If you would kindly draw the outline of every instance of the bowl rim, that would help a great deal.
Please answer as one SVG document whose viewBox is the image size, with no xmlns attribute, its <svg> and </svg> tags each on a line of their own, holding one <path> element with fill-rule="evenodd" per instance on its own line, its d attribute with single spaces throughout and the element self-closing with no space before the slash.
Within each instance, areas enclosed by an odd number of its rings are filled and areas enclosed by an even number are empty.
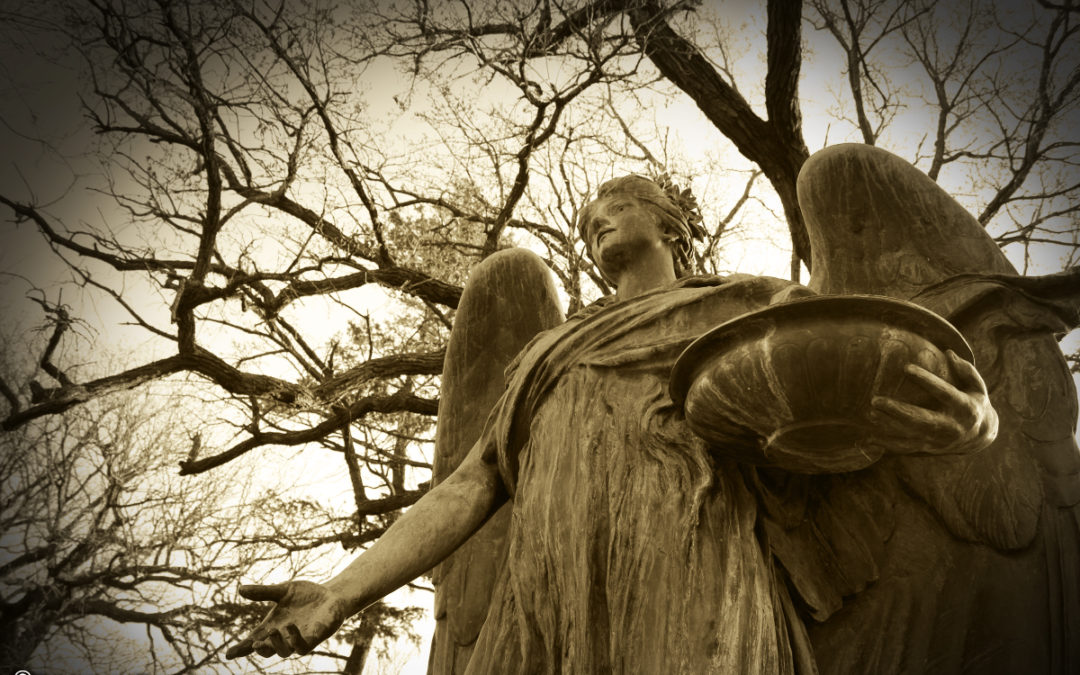
<svg viewBox="0 0 1080 675">
<path fill-rule="evenodd" d="M 711 329 L 688 345 L 676 360 L 669 378 L 669 393 L 674 403 L 683 405 L 690 386 L 707 362 L 699 357 L 727 344 L 739 340 L 756 328 L 771 321 L 779 314 L 789 319 L 811 318 L 847 318 L 852 316 L 868 318 L 888 324 L 897 324 L 906 329 L 913 329 L 943 351 L 950 349 L 964 359 L 974 364 L 974 356 L 970 345 L 960 332 L 942 316 L 924 307 L 908 301 L 886 296 L 860 294 L 810 296 L 773 305 L 738 316 Z"/>
</svg>

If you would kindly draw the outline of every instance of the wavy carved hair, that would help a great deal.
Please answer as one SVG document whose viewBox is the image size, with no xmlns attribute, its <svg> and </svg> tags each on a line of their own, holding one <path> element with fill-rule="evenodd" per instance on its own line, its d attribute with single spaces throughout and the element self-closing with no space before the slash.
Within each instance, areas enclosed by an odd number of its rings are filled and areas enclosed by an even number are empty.
<svg viewBox="0 0 1080 675">
<path fill-rule="evenodd" d="M 657 183 L 647 177 L 631 174 L 607 181 L 600 186 L 595 196 L 578 214 L 577 223 L 578 236 L 585 242 L 590 259 L 596 262 L 585 235 L 585 227 L 592 219 L 597 201 L 611 196 L 620 195 L 633 197 L 643 203 L 651 212 L 657 216 L 662 230 L 672 244 L 672 254 L 676 277 L 688 276 L 696 272 L 693 244 L 693 234 L 685 215 Z"/>
</svg>

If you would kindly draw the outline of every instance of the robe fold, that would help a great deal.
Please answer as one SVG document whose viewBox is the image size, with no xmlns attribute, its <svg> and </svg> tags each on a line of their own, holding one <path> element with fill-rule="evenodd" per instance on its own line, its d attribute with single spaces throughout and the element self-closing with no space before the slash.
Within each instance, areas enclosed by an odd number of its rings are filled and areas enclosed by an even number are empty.
<svg viewBox="0 0 1080 675">
<path fill-rule="evenodd" d="M 508 558 L 469 666 L 468 673 L 777 673 L 813 672 L 801 623 L 794 619 L 790 599 L 758 537 L 756 502 L 740 465 L 717 455 L 690 431 L 668 392 L 668 377 L 675 359 L 690 342 L 725 320 L 810 292 L 789 282 L 765 278 L 698 278 L 624 301 L 601 303 L 534 339 L 508 371 L 508 389 L 493 411 L 481 440 L 513 499 Z"/>
</svg>

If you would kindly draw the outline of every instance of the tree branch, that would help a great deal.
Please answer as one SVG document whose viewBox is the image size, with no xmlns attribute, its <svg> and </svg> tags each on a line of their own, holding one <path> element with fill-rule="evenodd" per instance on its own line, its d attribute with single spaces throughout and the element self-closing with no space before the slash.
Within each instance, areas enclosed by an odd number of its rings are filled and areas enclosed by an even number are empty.
<svg viewBox="0 0 1080 675">
<path fill-rule="evenodd" d="M 255 448 L 267 445 L 281 445 L 290 446 L 316 441 L 341 428 L 344 423 L 361 419 L 369 413 L 412 412 L 428 415 L 437 415 L 438 401 L 418 397 L 407 391 L 400 391 L 390 395 L 365 397 L 338 411 L 316 426 L 301 430 L 282 432 L 257 432 L 250 438 L 221 453 L 197 460 L 180 462 L 182 475 L 201 473 L 224 464 Z"/>
<path fill-rule="evenodd" d="M 675 32 L 666 22 L 663 10 L 656 0 L 645 0 L 629 11 L 631 22 L 642 49 L 663 75 L 692 98 L 708 119 L 731 140 L 742 154 L 759 165 L 780 196 L 790 228 L 795 253 L 809 268 L 810 260 L 809 240 L 798 203 L 795 186 L 799 170 L 809 155 L 802 137 L 796 97 L 790 107 L 774 98 L 772 106 L 780 117 L 776 120 L 762 121 L 733 86 L 725 82 L 693 44 Z M 767 37 L 770 69 L 767 79 L 775 98 L 786 92 L 793 94 L 797 81 L 800 38 L 799 21 L 801 3 L 788 0 L 769 0 Z M 792 277 L 798 279 L 798 265 L 793 263 Z"/>
</svg>

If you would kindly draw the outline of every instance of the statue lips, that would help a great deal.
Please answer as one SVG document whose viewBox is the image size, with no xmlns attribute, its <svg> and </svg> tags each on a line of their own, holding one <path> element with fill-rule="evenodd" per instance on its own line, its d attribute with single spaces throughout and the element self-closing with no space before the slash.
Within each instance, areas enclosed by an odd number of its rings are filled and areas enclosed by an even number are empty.
<svg viewBox="0 0 1080 675">
<path fill-rule="evenodd" d="M 592 247 L 592 251 L 597 261 L 603 260 L 605 255 L 603 251 L 609 250 L 613 247 L 618 250 L 620 243 L 619 231 L 620 227 L 616 224 L 607 224 L 599 228 L 594 238 L 594 243 Z"/>
</svg>

